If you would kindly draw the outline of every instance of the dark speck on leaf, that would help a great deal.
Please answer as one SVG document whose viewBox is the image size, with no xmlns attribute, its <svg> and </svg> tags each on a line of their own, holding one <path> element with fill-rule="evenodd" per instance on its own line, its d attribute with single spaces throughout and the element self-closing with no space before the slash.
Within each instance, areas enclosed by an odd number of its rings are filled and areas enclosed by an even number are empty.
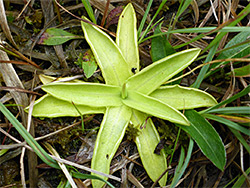
<svg viewBox="0 0 250 188">
<path fill-rule="evenodd" d="M 138 69 L 136 68 L 132 68 L 131 71 L 135 74 L 137 72 L 134 72 Z"/>
</svg>

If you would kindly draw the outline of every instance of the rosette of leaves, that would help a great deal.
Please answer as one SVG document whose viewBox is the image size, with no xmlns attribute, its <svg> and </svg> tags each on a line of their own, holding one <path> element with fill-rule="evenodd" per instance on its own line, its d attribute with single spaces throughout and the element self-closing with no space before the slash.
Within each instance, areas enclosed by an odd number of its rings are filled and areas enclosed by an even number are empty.
<svg viewBox="0 0 250 188">
<path fill-rule="evenodd" d="M 96 140 L 91 166 L 94 169 L 105 173 L 109 173 L 110 165 L 112 159 L 116 151 L 124 136 L 127 127 L 129 123 L 139 130 L 139 133 L 135 140 L 143 165 L 150 177 L 154 182 L 167 168 L 166 156 L 162 150 L 160 155 L 154 154 L 154 149 L 160 140 L 159 135 L 150 117 L 153 116 L 181 125 L 190 126 L 188 119 L 178 110 L 195 108 L 215 105 L 218 102 L 209 94 L 200 90 L 177 85 L 171 86 L 161 86 L 168 80 L 190 65 L 196 58 L 201 50 L 196 48 L 182 51 L 163 58 L 146 67 L 140 71 L 138 45 L 137 40 L 136 17 L 132 4 L 128 4 L 123 11 L 119 19 L 117 31 L 116 43 L 104 32 L 95 26 L 81 22 L 85 37 L 93 53 L 104 78 L 106 84 L 75 81 L 76 82 L 52 83 L 43 85 L 42 89 L 48 93 L 37 101 L 34 106 L 33 116 L 48 117 L 71 116 L 79 116 L 79 113 L 72 104 L 73 101 L 77 108 L 82 114 L 105 113 Z M 93 179 L 93 187 L 102 187 L 104 183 Z M 162 187 L 166 184 L 167 176 L 165 175 L 158 181 Z M 41 76 L 43 83 L 48 83 L 50 79 L 44 76 Z M 144 125 L 142 130 L 138 127 Z"/>
</svg>

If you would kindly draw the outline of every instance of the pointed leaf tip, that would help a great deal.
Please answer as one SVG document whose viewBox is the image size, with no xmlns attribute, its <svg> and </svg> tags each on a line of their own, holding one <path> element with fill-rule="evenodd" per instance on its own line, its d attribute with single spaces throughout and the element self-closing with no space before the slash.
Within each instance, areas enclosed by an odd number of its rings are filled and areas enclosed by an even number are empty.
<svg viewBox="0 0 250 188">
<path fill-rule="evenodd" d="M 129 90 L 128 89 L 128 94 L 127 98 L 122 100 L 123 103 L 128 106 L 135 109 L 145 113 L 148 114 L 176 123 L 187 126 L 190 124 L 186 117 L 181 113 L 177 110 L 170 106 L 164 103 L 163 103 L 157 99 L 144 95 L 140 93 Z"/>
<path fill-rule="evenodd" d="M 217 104 L 217 102 L 213 96 L 208 93 L 201 90 L 195 88 L 185 87 L 177 85 L 174 85 L 170 86 L 164 86 L 157 89 L 149 95 L 152 97 L 156 98 L 164 103 L 165 103 L 179 110 L 184 109 L 190 109 L 202 107 L 207 107 L 212 106 Z"/>
<path fill-rule="evenodd" d="M 192 48 L 194 49 L 190 49 L 175 53 L 171 55 L 161 59 L 143 69 L 143 70 L 133 76 L 130 77 L 127 81 L 127 85 L 129 90 L 135 90 L 139 92 L 147 95 L 151 93 L 161 85 L 168 80 L 177 74 L 188 66 L 196 59 L 199 54 L 201 50 L 198 48 Z"/>
<path fill-rule="evenodd" d="M 208 159 L 212 161 L 213 164 L 221 170 L 223 171 L 226 163 L 226 154 L 225 150 L 224 145 L 219 135 L 212 125 L 203 117 L 194 110 L 187 110 L 185 113 L 186 116 L 192 124 L 189 126 L 183 126 L 179 125 L 182 129 L 188 133 L 194 139 L 201 150 Z"/>
<path fill-rule="evenodd" d="M 116 42 L 120 49 L 125 59 L 128 64 L 130 71 L 133 67 L 137 69 L 138 72 L 139 68 L 139 54 L 137 38 L 136 19 L 136 15 L 133 7 L 131 3 L 129 3 L 125 8 L 120 16 L 117 29 L 117 35 Z"/>
<path fill-rule="evenodd" d="M 91 49 L 100 68 L 101 68 L 102 74 L 107 84 L 112 85 L 122 86 L 122 85 L 132 74 L 122 54 L 122 53 L 115 42 L 104 32 L 98 28 L 94 26 L 84 22 L 81 22 L 82 28 L 83 29 L 85 38 L 91 48 Z"/>
</svg>

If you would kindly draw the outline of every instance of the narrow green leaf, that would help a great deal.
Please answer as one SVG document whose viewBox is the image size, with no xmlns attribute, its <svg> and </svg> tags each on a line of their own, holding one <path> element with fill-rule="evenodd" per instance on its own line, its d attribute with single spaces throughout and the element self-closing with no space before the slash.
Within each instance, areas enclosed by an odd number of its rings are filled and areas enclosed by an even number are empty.
<svg viewBox="0 0 250 188">
<path fill-rule="evenodd" d="M 245 45 L 238 46 L 227 50 L 222 52 L 217 58 L 218 59 L 236 58 L 244 57 L 244 56 L 248 55 L 247 51 L 242 51 L 242 49 L 246 50 L 245 49 L 250 47 L 250 44 L 243 44 Z M 225 46 L 225 48 L 228 48 L 234 46 L 247 40 L 250 35 L 250 31 L 244 31 L 239 33 L 230 40 Z M 214 65 L 210 65 L 213 67 L 214 67 Z"/>
<path fill-rule="evenodd" d="M 230 114 L 249 114 L 250 110 L 250 107 L 246 106 L 240 106 L 238 107 L 226 107 L 215 109 L 209 111 L 209 113 L 215 113 Z"/>
<path fill-rule="evenodd" d="M 222 52 L 216 59 L 220 59 L 235 58 L 240 58 L 245 56 L 249 54 L 250 52 L 250 46 L 249 41 L 248 43 L 238 46 L 235 47 Z M 238 44 L 243 42 L 247 40 L 250 35 L 250 31 L 243 31 L 238 34 L 228 42 L 225 46 L 225 48 L 229 48 L 230 47 Z M 217 69 L 221 66 L 224 65 L 230 62 L 220 62 L 222 63 L 218 63 L 212 64 L 210 67 L 210 71 L 206 74 L 206 78 L 207 77 L 215 73 L 221 69 Z M 216 70 L 211 70 L 211 69 L 215 69 Z M 249 70 L 248 73 L 249 75 Z"/>
<path fill-rule="evenodd" d="M 70 116 L 75 117 L 80 116 L 80 115 L 75 108 L 72 103 L 58 99 L 50 95 L 46 94 L 35 102 L 33 109 L 32 115 L 36 117 L 47 117 L 51 118 L 55 117 Z M 104 113 L 105 109 L 105 108 L 96 107 L 92 107 L 84 105 L 76 105 L 77 109 L 79 110 L 81 114 L 95 114 Z M 26 111 L 28 111 L 28 107 L 27 106 Z"/>
<path fill-rule="evenodd" d="M 241 126 L 238 124 L 222 117 L 211 114 L 203 114 L 203 116 L 209 119 L 214 120 L 221 123 L 226 125 L 247 135 L 250 136 L 250 132 L 249 129 L 245 128 L 246 127 Z"/>
<path fill-rule="evenodd" d="M 77 111 L 79 115 L 81 118 L 82 131 L 84 132 L 85 128 L 84 127 L 84 121 L 83 114 L 81 112 L 73 102 L 72 103 L 74 107 Z"/>
<path fill-rule="evenodd" d="M 233 20 L 233 21 L 228 24 L 228 26 L 234 26 L 238 23 L 245 17 L 250 13 L 250 4 L 248 4 L 237 16 L 237 18 Z M 223 37 L 224 36 L 228 33 L 224 32 L 220 32 L 209 44 L 205 49 L 203 49 L 202 53 L 207 51 L 209 49 L 216 45 L 216 44 L 220 42 Z M 245 31 L 247 30 L 242 30 Z"/>
<path fill-rule="evenodd" d="M 174 182 L 178 175 L 180 170 L 181 170 L 182 167 L 184 162 L 185 156 L 185 150 L 182 145 L 181 149 L 181 153 L 179 158 L 178 165 L 176 168 L 175 176 L 174 177 L 172 183 Z"/>
<path fill-rule="evenodd" d="M 0 101 L 0 110 L 5 116 L 12 124 L 29 145 L 40 158 L 41 160 L 50 166 L 55 168 L 59 169 L 59 167 L 56 161 L 50 157 L 46 151 L 37 143 L 31 135 L 24 127 L 14 116 Z"/>
<path fill-rule="evenodd" d="M 245 181 L 247 177 L 244 175 L 246 174 L 247 176 L 250 172 L 250 167 L 244 172 L 246 173 L 241 175 L 232 187 L 233 188 L 237 188 L 241 187 L 244 188 L 242 186 Z"/>
<path fill-rule="evenodd" d="M 168 0 L 162 0 L 160 6 L 159 4 L 158 8 L 153 17 L 150 21 L 143 33 L 140 36 L 140 38 L 138 42 L 140 44 L 142 40 L 149 32 L 151 30 L 162 20 L 163 20 L 164 17 L 162 17 L 162 18 L 158 20 L 154 23 L 154 21 L 160 12 L 163 8 L 163 7 L 167 1 Z"/>
<path fill-rule="evenodd" d="M 178 110 L 185 109 L 190 109 L 202 107 L 211 106 L 216 105 L 217 103 L 213 96 L 201 90 L 193 88 L 185 87 L 177 85 L 172 85 L 174 86 L 165 86 L 161 87 L 150 94 L 151 97 L 156 98 L 162 102 L 167 104 Z"/>
<path fill-rule="evenodd" d="M 113 107 L 107 108 L 101 125 L 98 133 L 93 154 L 93 157 L 91 163 L 91 168 L 104 173 L 109 174 L 110 164 L 111 161 L 114 155 L 124 136 L 126 128 L 130 120 L 131 114 L 131 109 L 123 105 L 119 107 Z M 96 188 L 101 188 L 104 184 L 103 182 L 92 180 L 93 187 Z M 102 178 L 106 180 L 108 178 L 97 175 L 97 176 Z"/>
<path fill-rule="evenodd" d="M 157 99 L 144 95 L 140 93 L 128 90 L 128 96 L 127 98 L 122 100 L 123 103 L 128 106 L 135 109 L 154 116 L 167 120 L 172 122 L 177 123 L 184 125 L 189 125 L 189 123 L 185 116 L 177 110 L 170 106 L 164 103 L 163 103 Z"/>
<path fill-rule="evenodd" d="M 88 15 L 92 21 L 92 22 L 96 24 L 96 21 L 93 11 L 89 2 L 89 0 L 82 0 L 82 2 L 84 6 L 86 11 L 87 11 Z"/>
<path fill-rule="evenodd" d="M 195 48 L 192 49 L 190 49 L 182 51 L 166 57 L 152 64 L 145 68 L 141 71 L 133 76 L 130 77 L 127 81 L 127 85 L 128 89 L 133 90 L 135 90 L 141 93 L 148 95 L 169 79 L 184 69 L 194 61 L 198 55 L 201 49 Z"/>
<path fill-rule="evenodd" d="M 205 77 L 205 75 L 207 72 L 209 68 L 209 65 L 204 65 L 206 66 L 203 66 L 199 73 L 198 77 L 197 78 L 193 84 L 192 87 L 197 88 L 199 88 L 201 83 Z M 213 46 L 212 47 L 209 52 L 207 57 L 204 63 L 206 63 L 210 61 L 212 61 L 213 58 L 216 52 L 219 45 L 219 42 Z"/>
<path fill-rule="evenodd" d="M 184 162 L 185 156 L 185 151 L 183 147 L 181 147 L 181 153 L 178 161 L 178 165 L 177 165 L 173 179 L 171 184 L 170 187 L 176 187 L 177 184 L 183 173 L 184 172 L 181 172 L 182 167 Z"/>
<path fill-rule="evenodd" d="M 149 0 L 147 7 L 147 8 L 144 15 L 143 16 L 143 17 L 139 26 L 138 33 L 137 34 L 139 38 L 141 34 L 146 21 L 148 15 L 152 4 L 153 2 L 153 0 Z"/>
<path fill-rule="evenodd" d="M 83 38 L 82 36 L 78 36 L 65 31 L 61 29 L 55 28 L 49 28 L 44 32 L 39 41 L 38 44 L 51 45 L 59 45 L 64 43 L 70 40 L 75 39 Z"/>
<path fill-rule="evenodd" d="M 151 39 L 155 37 L 164 35 L 168 34 L 177 33 L 203 33 L 190 40 L 189 42 L 185 43 L 184 46 L 188 44 L 190 43 L 190 41 L 192 42 L 196 41 L 200 39 L 206 35 L 202 34 L 204 33 L 211 32 L 211 31 L 216 29 L 216 27 L 203 27 L 201 28 L 192 28 L 178 29 L 172 30 L 157 34 L 152 35 L 146 38 L 141 40 L 140 43 L 144 42 L 147 40 Z M 230 26 L 226 26 L 217 31 L 218 32 L 237 32 L 250 31 L 250 28 L 247 26 L 238 27 Z M 174 49 L 178 49 L 181 47 L 179 46 L 183 47 L 183 45 L 178 45 L 174 47 Z"/>
<path fill-rule="evenodd" d="M 236 130 L 234 128 L 228 127 L 230 130 L 241 143 L 245 148 L 248 153 L 250 154 L 250 146 L 242 135 Z"/>
<path fill-rule="evenodd" d="M 151 40 L 151 57 L 153 62 L 155 62 L 167 56 L 175 53 L 176 52 L 167 39 L 166 36 L 162 36 L 164 35 L 156 37 Z M 161 25 L 160 25 L 155 29 L 154 34 L 162 33 L 161 30 Z"/>
<path fill-rule="evenodd" d="M 109 36 L 98 28 L 94 26 L 84 22 L 81 22 L 82 28 L 84 32 L 85 37 L 92 50 L 93 53 L 100 68 L 101 68 L 102 74 L 106 82 L 106 84 L 113 85 L 122 86 L 125 81 L 128 77 L 132 75 L 132 73 L 129 69 L 128 65 L 125 60 L 119 48 Z"/>
<path fill-rule="evenodd" d="M 178 164 L 176 173 L 175 174 L 172 182 L 170 186 L 170 188 L 176 187 L 177 184 L 179 180 L 184 173 L 188 165 L 191 158 L 192 150 L 193 150 L 194 142 L 191 138 L 189 144 L 189 145 L 186 158 L 184 163 L 182 166 L 183 161 L 182 160 L 180 164 Z"/>
<path fill-rule="evenodd" d="M 189 5 L 191 4 L 192 0 L 184 0 L 186 1 L 183 0 L 181 1 L 185 3 L 182 3 L 182 4 L 181 8 L 180 6 L 178 12 L 176 16 L 178 19 L 180 17 L 182 13 L 186 10 Z"/>
<path fill-rule="evenodd" d="M 178 125 L 179 126 L 185 131 L 194 139 L 201 150 L 208 159 L 218 168 L 223 171 L 226 161 L 226 155 L 224 146 L 222 141 L 219 135 L 210 123 L 200 115 L 194 110 L 188 110 L 185 112 L 185 116 L 187 117 L 191 124 L 190 126 L 186 126 Z"/>
<path fill-rule="evenodd" d="M 240 92 L 226 100 L 225 100 L 214 106 L 200 112 L 199 113 L 201 114 L 208 113 L 212 110 L 217 108 L 225 104 L 228 104 L 240 97 L 241 97 L 249 93 L 250 93 L 250 85 L 249 85 Z"/>
<path fill-rule="evenodd" d="M 120 87 L 94 83 L 54 83 L 42 86 L 42 89 L 54 97 L 65 101 L 72 102 L 79 105 L 87 105 L 97 107 L 115 106 L 119 106 L 122 104 L 120 95 L 121 91 Z"/>
<path fill-rule="evenodd" d="M 139 54 L 137 40 L 136 18 L 135 12 L 133 7 L 131 3 L 129 3 L 125 8 L 120 16 L 117 29 L 117 35 L 116 42 L 122 52 L 122 53 L 125 58 L 126 62 L 127 62 L 130 69 L 135 68 L 139 71 Z"/>
<path fill-rule="evenodd" d="M 9 151 L 9 149 L 1 149 L 0 152 L 0 157 L 4 155 L 5 153 Z"/>
<path fill-rule="evenodd" d="M 146 123 L 145 127 L 138 136 L 137 136 L 135 140 L 140 157 L 142 161 L 143 165 L 147 172 L 150 178 L 154 181 L 156 181 L 159 177 L 167 168 L 167 164 L 166 157 L 163 151 L 161 151 L 160 155 L 154 154 L 154 151 L 156 147 L 160 140 L 160 138 L 156 129 L 151 119 L 152 118 L 149 118 Z M 161 187 L 165 186 L 167 180 L 167 176 L 166 174 L 160 179 L 159 183 Z"/>
</svg>

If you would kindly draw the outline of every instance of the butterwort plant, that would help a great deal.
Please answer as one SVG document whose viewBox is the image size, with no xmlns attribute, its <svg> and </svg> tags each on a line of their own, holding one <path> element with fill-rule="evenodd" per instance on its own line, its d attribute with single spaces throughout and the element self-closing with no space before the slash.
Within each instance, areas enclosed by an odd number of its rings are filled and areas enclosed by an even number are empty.
<svg viewBox="0 0 250 188">
<path fill-rule="evenodd" d="M 215 105 L 217 102 L 211 95 L 201 90 L 177 85 L 167 86 L 162 86 L 167 81 L 187 67 L 196 59 L 200 52 L 199 48 L 188 49 L 163 58 L 140 70 L 136 23 L 136 16 L 132 4 L 128 4 L 124 9 L 119 19 L 115 42 L 104 32 L 98 28 L 90 24 L 81 21 L 81 23 L 85 38 L 88 43 L 101 70 L 105 83 L 94 83 L 81 81 L 49 83 L 50 78 L 44 76 L 40 76 L 43 83 L 47 83 L 41 88 L 48 93 L 34 103 L 33 116 L 48 117 L 75 116 L 79 116 L 79 110 L 81 114 L 93 114 L 102 113 L 104 114 L 97 137 L 91 163 L 91 168 L 105 173 L 109 173 L 111 161 L 125 134 L 126 129 L 129 124 L 138 129 L 138 135 L 135 140 L 142 163 L 150 178 L 154 181 L 167 169 L 166 155 L 162 150 L 159 154 L 154 154 L 154 150 L 160 140 L 159 135 L 150 117 L 154 116 L 170 122 L 186 126 L 190 126 L 190 123 L 180 110 L 185 109 L 190 109 Z M 97 180 L 92 180 L 93 187 L 102 187 L 104 183 Z M 164 175 L 159 182 L 160 186 L 165 186 L 167 179 L 167 175 Z M 72 101 L 76 106 L 76 108 L 72 105 Z"/>
</svg>

